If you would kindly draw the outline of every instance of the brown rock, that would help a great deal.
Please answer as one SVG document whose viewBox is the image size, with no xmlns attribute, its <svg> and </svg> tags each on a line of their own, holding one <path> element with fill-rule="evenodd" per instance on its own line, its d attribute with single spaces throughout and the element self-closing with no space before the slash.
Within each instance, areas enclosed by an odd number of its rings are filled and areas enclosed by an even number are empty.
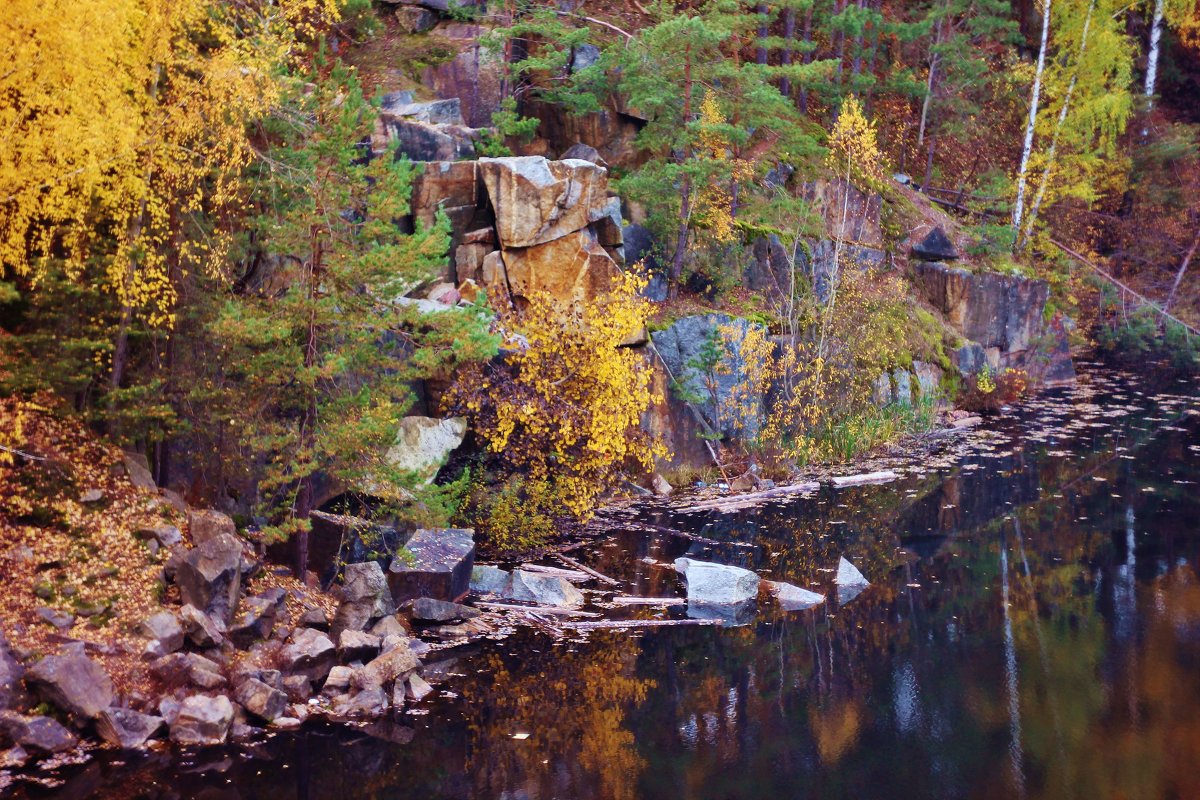
<svg viewBox="0 0 1200 800">
<path fill-rule="evenodd" d="M 354 673 L 351 683 L 361 689 L 382 687 L 417 669 L 420 664 L 415 654 L 407 646 L 400 646 L 376 658 Z"/>
<path fill-rule="evenodd" d="M 211 509 L 204 510 L 192 509 L 188 516 L 188 528 L 193 544 L 197 546 L 221 535 L 237 536 L 236 526 L 233 520 L 227 515 L 219 511 Z"/>
<path fill-rule="evenodd" d="M 607 170 L 590 162 L 574 160 L 552 162 L 537 156 L 479 159 L 479 173 L 497 215 L 496 228 L 502 248 L 523 248 L 546 243 L 582 229 L 590 222 L 600 217 L 607 202 Z"/>
<path fill-rule="evenodd" d="M 490 296 L 495 297 L 499 291 L 510 288 L 514 297 L 527 300 L 538 293 L 545 292 L 562 307 L 586 303 L 610 289 L 619 273 L 617 266 L 604 250 L 585 232 L 577 231 L 540 245 L 503 251 L 503 260 L 505 283 L 500 285 L 500 275 L 491 274 L 485 260 L 484 279 Z"/>
<path fill-rule="evenodd" d="M 417 221 L 426 226 L 433 225 L 438 207 L 451 208 L 469 207 L 473 210 L 477 204 L 478 196 L 477 170 L 475 161 L 447 161 L 427 162 L 423 171 L 414 181 L 413 190 L 412 213 Z"/>
<path fill-rule="evenodd" d="M 112 683 L 104 669 L 97 663 L 82 655 L 46 656 L 26 672 L 26 681 L 42 699 L 70 714 L 78 720 L 90 720 L 111 705 L 114 695 Z"/>
</svg>

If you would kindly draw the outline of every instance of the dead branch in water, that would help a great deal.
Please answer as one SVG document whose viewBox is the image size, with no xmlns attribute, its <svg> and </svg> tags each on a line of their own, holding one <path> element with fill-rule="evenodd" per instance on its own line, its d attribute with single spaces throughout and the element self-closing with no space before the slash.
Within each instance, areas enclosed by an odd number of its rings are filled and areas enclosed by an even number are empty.
<svg viewBox="0 0 1200 800">
<path fill-rule="evenodd" d="M 720 625 L 723 621 L 714 619 L 681 619 L 677 620 L 663 619 L 650 619 L 648 620 L 604 620 L 591 622 L 583 621 L 569 621 L 562 623 L 563 627 L 578 630 L 623 629 L 632 629 L 650 627 L 698 626 Z"/>
<path fill-rule="evenodd" d="M 531 614 L 545 614 L 555 616 L 580 617 L 597 618 L 602 616 L 598 613 L 548 606 L 526 606 L 514 604 L 487 602 L 476 602 L 477 607 L 493 610 L 525 612 Z"/>
<path fill-rule="evenodd" d="M 619 581 L 603 574 L 559 552 L 556 556 L 556 558 L 569 566 L 603 582 L 611 586 L 616 586 L 620 584 Z"/>
</svg>

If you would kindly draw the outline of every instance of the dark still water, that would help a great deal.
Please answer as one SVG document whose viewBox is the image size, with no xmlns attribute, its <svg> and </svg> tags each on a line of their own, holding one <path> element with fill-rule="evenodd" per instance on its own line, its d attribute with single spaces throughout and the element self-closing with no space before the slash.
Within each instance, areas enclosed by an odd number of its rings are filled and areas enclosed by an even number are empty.
<svg viewBox="0 0 1200 800">
<path fill-rule="evenodd" d="M 253 745 L 176 761 L 164 754 L 94 764 L 60 788 L 61 796 L 255 798 L 1046 798 L 1200 798 L 1200 403 L 1194 382 L 1171 382 L 1152 391 L 1127 378 L 1092 367 L 1076 389 L 1051 392 L 973 432 L 965 454 L 912 468 L 893 484 L 835 491 L 731 514 L 644 512 L 640 520 L 687 530 L 731 544 L 705 545 L 666 535 L 620 531 L 575 556 L 623 582 L 630 593 L 654 597 L 682 593 L 670 562 L 681 555 L 741 565 L 830 595 L 830 602 L 811 611 L 783 614 L 765 606 L 743 626 L 600 631 L 560 638 L 526 627 L 504 641 L 478 643 L 430 670 L 443 676 L 437 696 L 377 734 L 318 727 Z M 859 567 L 873 585 L 840 608 L 830 581 L 843 554 Z M 662 609 L 604 609 L 607 616 L 663 615 Z"/>
</svg>

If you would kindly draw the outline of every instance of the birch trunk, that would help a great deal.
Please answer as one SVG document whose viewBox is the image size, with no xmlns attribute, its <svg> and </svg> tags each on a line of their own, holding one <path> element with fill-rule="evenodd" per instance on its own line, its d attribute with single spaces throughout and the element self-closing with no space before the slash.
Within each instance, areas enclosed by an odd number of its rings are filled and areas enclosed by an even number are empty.
<svg viewBox="0 0 1200 800">
<path fill-rule="evenodd" d="M 1033 145 L 1036 120 L 1040 98 L 1041 84 L 1044 71 L 1050 24 L 1051 0 L 1045 0 L 1040 46 L 1030 104 L 1030 110 L 1025 133 L 1022 155 L 1018 175 L 1017 193 L 1012 214 L 1012 227 L 1015 234 L 1020 233 L 1023 216 L 1028 164 Z"/>
<path fill-rule="evenodd" d="M 1164 16 L 1164 0 L 1156 0 L 1153 20 L 1151 29 L 1144 90 L 1144 94 L 1147 98 L 1151 98 L 1150 102 L 1152 105 L 1152 99 L 1155 92 L 1162 31 Z"/>
<path fill-rule="evenodd" d="M 1200 244 L 1200 229 L 1198 229 L 1195 238 L 1180 267 L 1177 272 L 1164 306 L 1164 311 L 1169 311 L 1184 276 Z"/>
<path fill-rule="evenodd" d="M 1067 117 L 1072 96 L 1078 81 L 1079 72 L 1086 50 L 1090 24 L 1095 8 L 1096 0 L 1091 0 L 1084 23 L 1079 49 L 1077 55 L 1076 69 L 1068 87 L 1057 121 L 1036 195 L 1030 209 L 1028 220 L 1017 243 L 1018 249 L 1024 246 L 1032 235 L 1035 223 L 1048 186 L 1056 157 L 1058 142 Z"/>
</svg>

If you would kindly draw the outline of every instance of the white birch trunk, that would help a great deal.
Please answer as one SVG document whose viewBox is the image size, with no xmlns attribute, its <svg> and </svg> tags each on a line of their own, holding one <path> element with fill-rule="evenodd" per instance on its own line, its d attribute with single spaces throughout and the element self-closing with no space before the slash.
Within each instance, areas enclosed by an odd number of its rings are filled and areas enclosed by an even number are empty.
<svg viewBox="0 0 1200 800">
<path fill-rule="evenodd" d="M 1147 98 L 1152 98 L 1155 93 L 1157 73 L 1164 14 L 1164 0 L 1156 0 L 1153 22 L 1151 29 L 1145 81 L 1144 94 Z"/>
<path fill-rule="evenodd" d="M 1040 46 L 1030 104 L 1030 110 L 1026 128 L 1021 161 L 1018 176 L 1017 194 L 1012 213 L 1012 226 L 1015 234 L 1020 234 L 1024 208 L 1024 198 L 1026 189 L 1028 164 L 1033 144 L 1036 120 L 1039 104 L 1042 78 L 1044 72 L 1046 52 L 1048 47 L 1051 7 L 1051 0 L 1045 0 Z"/>
<path fill-rule="evenodd" d="M 1076 68 L 1063 101 L 1047 155 L 1046 163 L 1035 198 L 1031 206 L 1029 216 L 1022 235 L 1018 241 L 1018 249 L 1024 246 L 1032 235 L 1035 223 L 1048 186 L 1055 161 L 1058 141 L 1068 115 L 1071 99 L 1078 80 L 1083 58 L 1086 52 L 1090 24 L 1096 5 L 1096 0 L 1091 0 L 1085 20 L 1077 56 Z"/>
</svg>

